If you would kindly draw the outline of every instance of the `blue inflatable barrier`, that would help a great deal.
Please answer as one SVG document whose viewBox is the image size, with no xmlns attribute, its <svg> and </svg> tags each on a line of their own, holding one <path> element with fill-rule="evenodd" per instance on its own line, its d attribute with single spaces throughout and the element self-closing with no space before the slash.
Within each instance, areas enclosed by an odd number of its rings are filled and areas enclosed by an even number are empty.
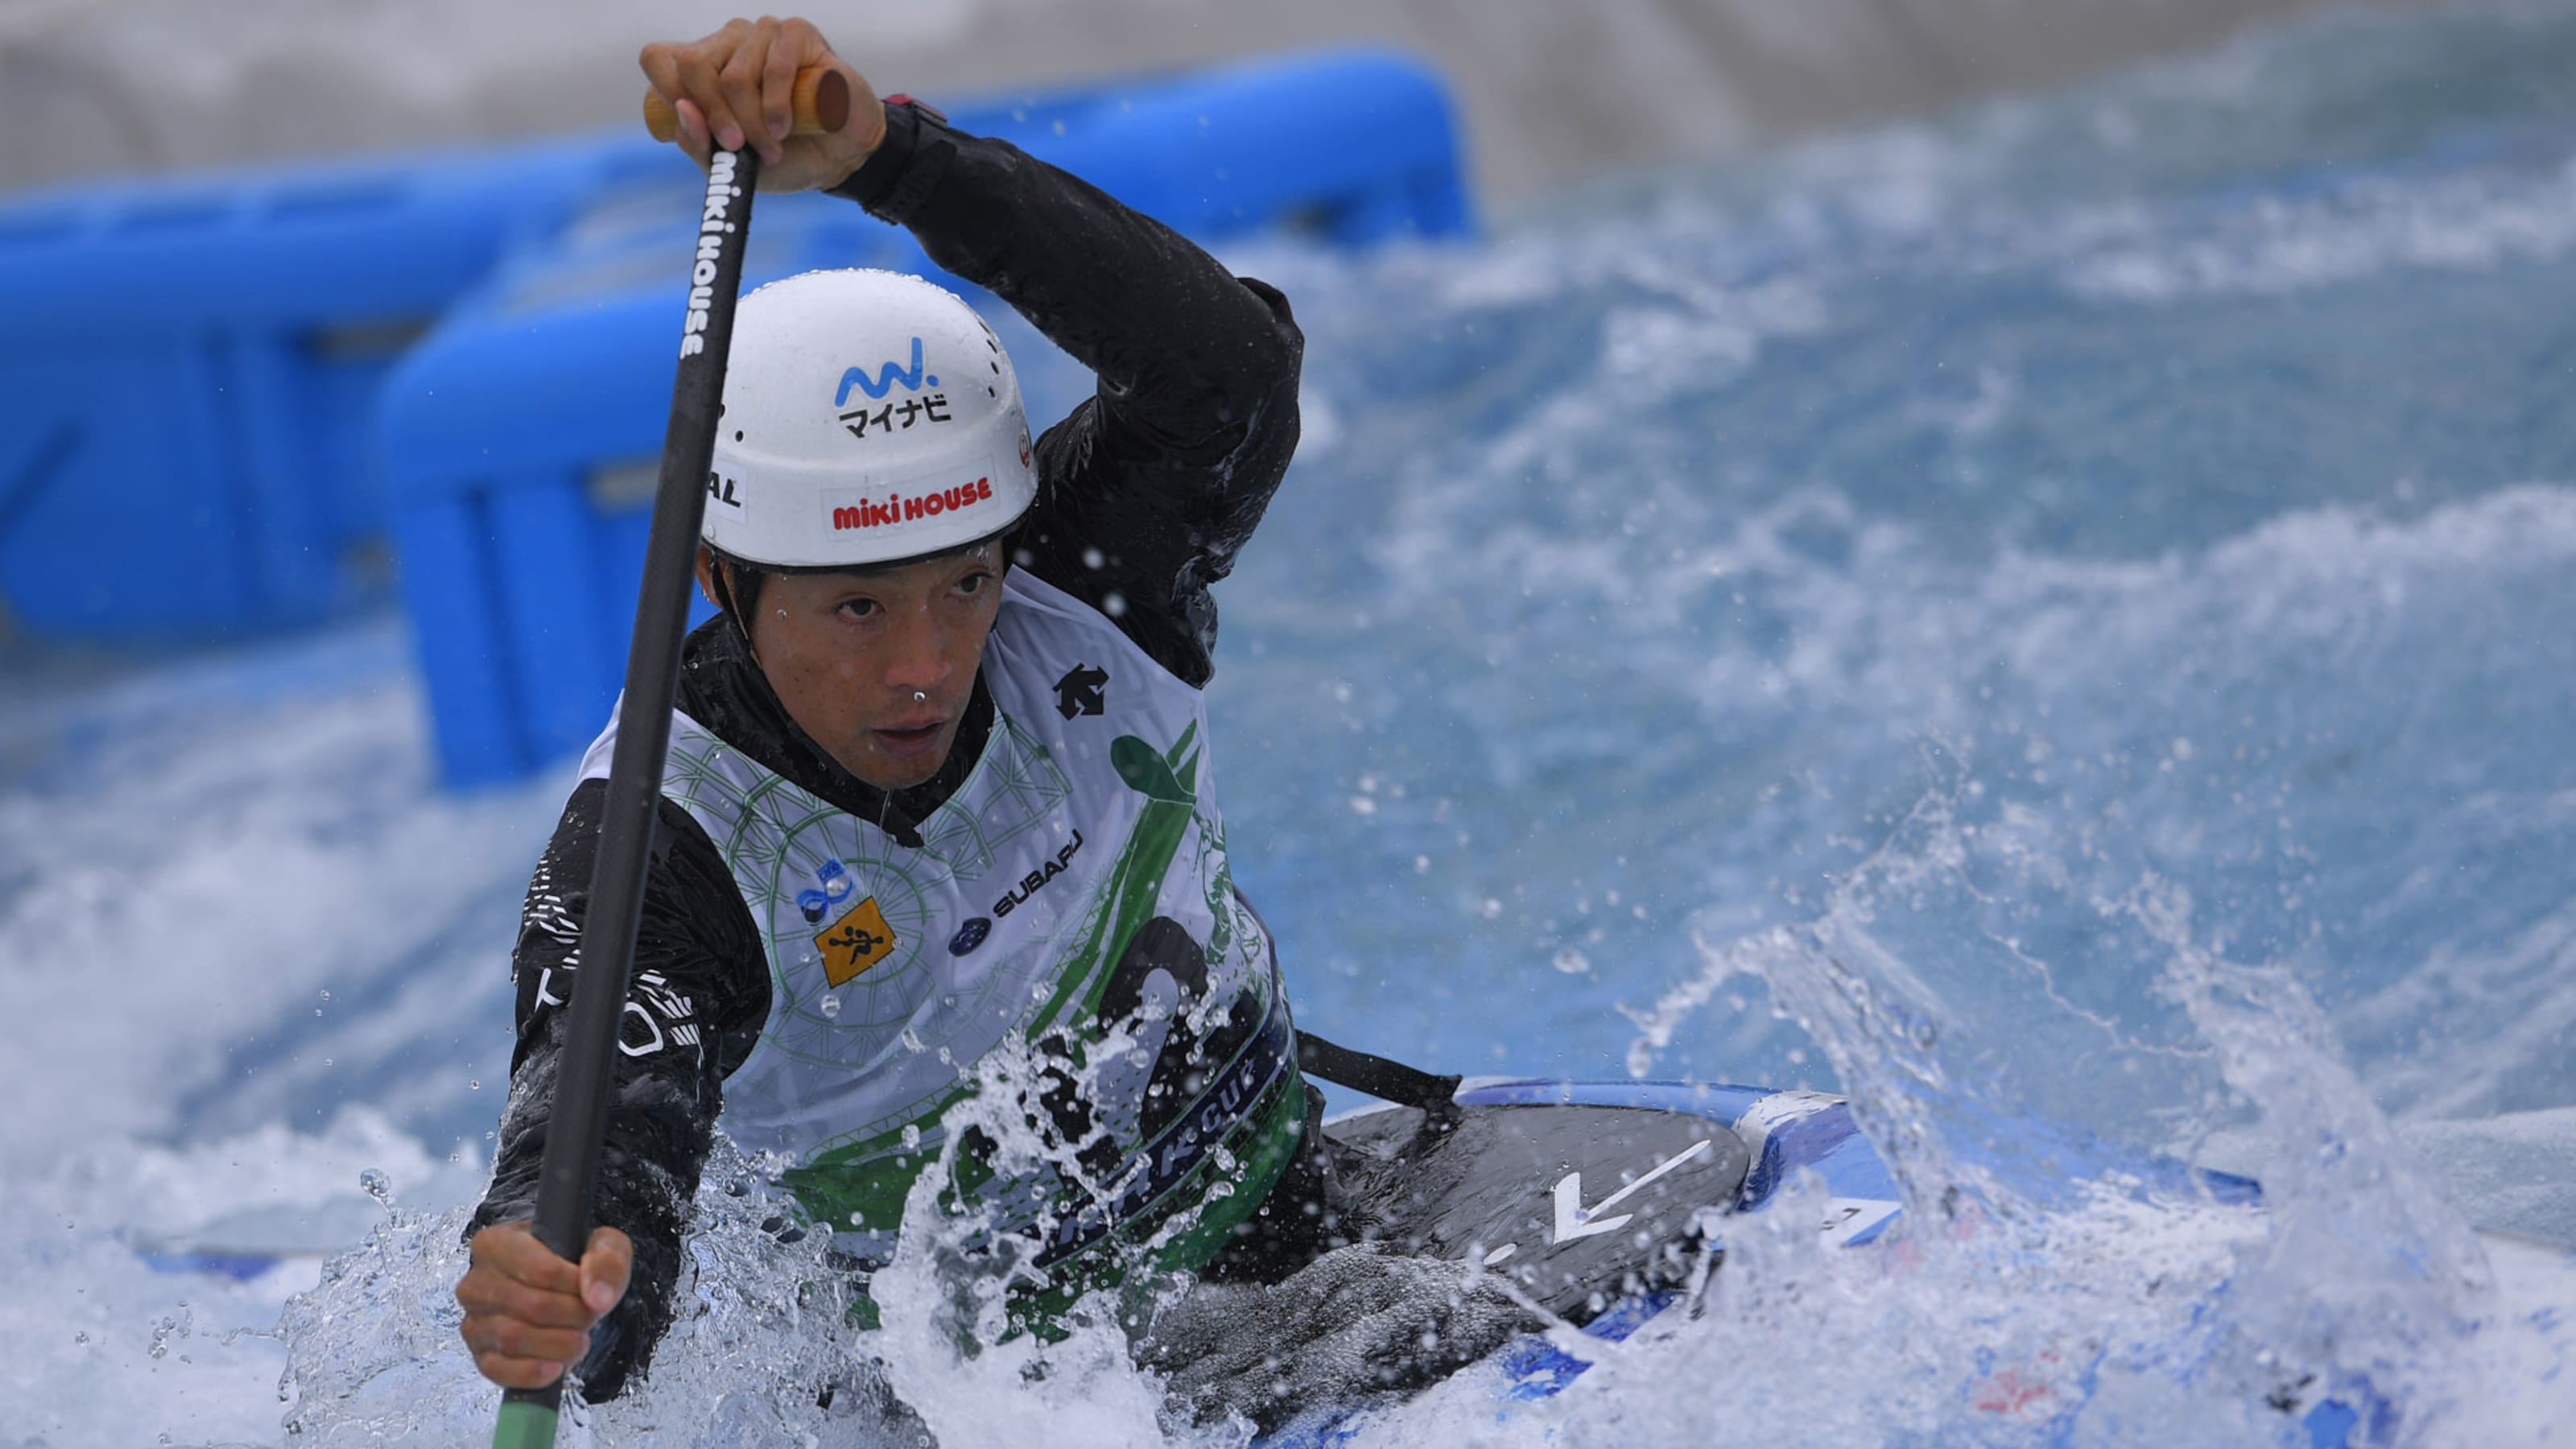
<svg viewBox="0 0 2576 1449">
<path fill-rule="evenodd" d="M 698 185 L 635 185 L 605 191 L 548 246 L 511 262 L 423 342 L 385 385 L 378 420 L 406 596 L 419 642 L 445 781 L 456 787 L 518 778 L 587 744 L 601 728 L 618 685 L 640 577 L 642 544 L 667 416 Z M 1280 227 L 1338 244 L 1461 233 L 1471 224 L 1451 106 L 1439 81 L 1416 61 L 1375 50 L 1279 58 L 1069 96 L 947 109 L 960 128 L 1005 137 L 1200 239 Z M 746 287 L 813 267 L 865 265 L 939 275 L 909 237 L 835 197 L 763 197 L 745 270 Z"/>
<path fill-rule="evenodd" d="M 350 595 L 363 561 L 352 554 L 383 536 L 385 504 L 366 435 L 377 386 L 396 356 L 512 247 L 545 234 L 602 184 L 631 175 L 675 173 L 669 150 L 623 135 L 503 153 L 453 153 L 237 174 L 85 185 L 22 195 L 0 206 L 0 301 L 16 342 L 0 371 L 15 423 L 0 445 L 0 599 L 18 624 L 36 633 L 102 639 L 203 637 L 314 618 Z"/>
<path fill-rule="evenodd" d="M 1343 245 L 1365 245 L 1407 235 L 1450 237 L 1472 226 L 1460 144 L 1445 86 L 1425 64 L 1397 51 L 1345 50 L 1242 63 L 1143 85 L 946 109 L 955 125 L 1005 139 L 1101 185 L 1127 203 L 1194 237 L 1217 237 L 1259 228 L 1284 227 Z"/>
</svg>

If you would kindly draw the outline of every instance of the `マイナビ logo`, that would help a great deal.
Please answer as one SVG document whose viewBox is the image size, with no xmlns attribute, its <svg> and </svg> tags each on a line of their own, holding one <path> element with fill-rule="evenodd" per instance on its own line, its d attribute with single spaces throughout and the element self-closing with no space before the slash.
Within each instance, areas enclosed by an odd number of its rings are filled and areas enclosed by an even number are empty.
<svg viewBox="0 0 2576 1449">
<path fill-rule="evenodd" d="M 910 361 L 907 369 L 891 361 L 884 363 L 873 379 L 865 369 L 854 366 L 846 369 L 840 380 L 834 402 L 835 409 L 846 407 L 853 387 L 859 388 L 868 398 L 882 400 L 899 382 L 908 392 L 940 387 L 939 380 L 936 376 L 925 377 L 925 364 L 922 338 L 914 337 L 911 341 Z"/>
</svg>

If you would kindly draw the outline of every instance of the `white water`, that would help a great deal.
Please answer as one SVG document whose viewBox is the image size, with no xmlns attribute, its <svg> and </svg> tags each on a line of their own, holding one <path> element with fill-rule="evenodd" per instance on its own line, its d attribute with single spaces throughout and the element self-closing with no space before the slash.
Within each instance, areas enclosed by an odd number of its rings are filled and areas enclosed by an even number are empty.
<svg viewBox="0 0 2576 1449">
<path fill-rule="evenodd" d="M 2576 1405 L 2576 1041 L 2576 767 L 2563 747 L 2576 703 L 2576 426 L 2564 404 L 2576 312 L 2576 13 L 2558 8 L 2409 20 L 2346 20 L 2091 90 L 1577 199 L 1470 252 L 1234 258 L 1289 289 L 1309 334 L 1308 439 L 1291 483 L 1229 585 L 1216 702 L 1244 883 L 1280 937 L 1302 1023 L 1446 1070 L 1731 1079 L 1848 1091 L 1914 1209 L 1898 1241 L 1829 1254 L 1793 1211 L 1740 1227 L 1704 1317 L 1657 1322 L 1561 1397 L 1494 1425 L 1475 1375 L 1365 1425 L 1362 1444 L 2287 1443 L 2325 1395 L 2387 1404 L 2376 1443 L 2563 1443 Z M 53 1446 L 283 1442 L 470 1442 L 489 1416 L 445 1303 L 508 1063 L 506 956 L 518 894 L 568 779 L 460 801 L 435 793 L 402 631 L 381 621 L 216 656 L 136 662 L 12 654 L 0 722 L 0 1084 L 21 1107 L 0 1130 L 0 1434 Z M 594 1443 L 883 1442 L 888 1385 L 949 1443 L 1231 1443 L 1240 1432 L 1166 1424 L 1110 1331 L 958 1360 L 924 1289 L 893 1292 L 882 1340 L 845 1338 L 813 1261 L 769 1245 L 730 1165 L 710 1173 L 696 1300 L 646 1392 L 595 1415 Z M 149 1267 L 138 1249 L 355 1245 L 315 1294 L 316 1258 L 247 1282 Z M 2157 1152 L 2261 1173 L 2268 1217 L 2149 1190 Z M 812 1384 L 860 1385 L 819 1411 Z"/>
</svg>

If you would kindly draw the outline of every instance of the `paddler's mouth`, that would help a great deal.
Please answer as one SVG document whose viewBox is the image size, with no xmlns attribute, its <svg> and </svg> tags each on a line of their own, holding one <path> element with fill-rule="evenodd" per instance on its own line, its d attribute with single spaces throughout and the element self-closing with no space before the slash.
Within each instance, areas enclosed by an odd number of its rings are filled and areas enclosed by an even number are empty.
<svg viewBox="0 0 2576 1449">
<path fill-rule="evenodd" d="M 915 757 L 931 749 L 938 741 L 948 722 L 941 718 L 933 718 L 929 723 L 875 729 L 870 731 L 881 753 L 894 758 Z"/>
</svg>

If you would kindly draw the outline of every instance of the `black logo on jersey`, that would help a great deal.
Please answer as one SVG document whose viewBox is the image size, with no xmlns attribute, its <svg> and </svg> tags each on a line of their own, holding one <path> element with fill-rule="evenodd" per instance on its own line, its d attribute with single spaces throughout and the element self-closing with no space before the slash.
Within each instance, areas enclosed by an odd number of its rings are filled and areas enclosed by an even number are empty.
<svg viewBox="0 0 2576 1449">
<path fill-rule="evenodd" d="M 974 951 L 986 940 L 990 933 L 993 922 L 988 918 L 979 916 L 967 920 L 954 935 L 948 945 L 951 955 L 962 957 Z"/>
<path fill-rule="evenodd" d="M 877 955 L 888 942 L 863 928 L 853 927 L 844 929 L 826 944 L 844 949 L 858 956 Z"/>
<path fill-rule="evenodd" d="M 1103 689 L 1109 679 L 1108 671 L 1079 663 L 1053 686 L 1059 695 L 1058 711 L 1063 718 L 1070 720 L 1080 715 L 1098 716 L 1104 714 L 1105 704 Z"/>
<path fill-rule="evenodd" d="M 1083 838 L 1079 830 L 1075 830 L 1069 843 L 1062 847 L 1037 870 L 1030 871 L 1020 883 L 995 902 L 992 913 L 995 918 L 1006 916 L 1067 869 L 1071 860 L 1083 846 Z"/>
</svg>

